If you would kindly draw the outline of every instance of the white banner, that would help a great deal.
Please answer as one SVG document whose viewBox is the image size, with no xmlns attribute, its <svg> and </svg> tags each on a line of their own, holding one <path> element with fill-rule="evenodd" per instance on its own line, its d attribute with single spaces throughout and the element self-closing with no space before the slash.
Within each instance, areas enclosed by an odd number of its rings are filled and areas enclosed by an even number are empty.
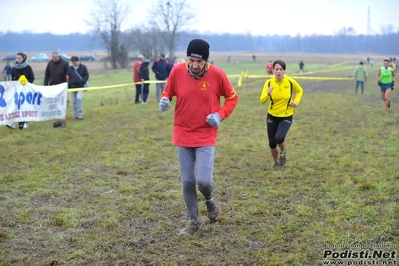
<svg viewBox="0 0 399 266">
<path fill-rule="evenodd" d="M 33 121 L 45 121 L 55 119 L 65 119 L 66 115 L 67 99 L 67 94 L 68 84 L 64 83 L 52 86 L 40 86 L 29 83 L 23 85 L 18 81 L 9 81 L 7 82 L 0 82 L 0 125 L 5 125 L 12 122 Z"/>
</svg>

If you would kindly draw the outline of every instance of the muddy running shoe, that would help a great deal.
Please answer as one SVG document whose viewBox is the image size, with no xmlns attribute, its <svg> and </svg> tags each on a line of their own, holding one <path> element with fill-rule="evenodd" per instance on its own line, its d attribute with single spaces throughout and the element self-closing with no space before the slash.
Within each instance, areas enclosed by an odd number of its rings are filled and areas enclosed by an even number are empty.
<svg viewBox="0 0 399 266">
<path fill-rule="evenodd" d="M 280 167 L 280 165 L 278 161 L 275 161 L 275 162 L 272 168 L 275 169 L 281 168 Z"/>
<path fill-rule="evenodd" d="M 181 230 L 180 229 L 180 234 L 187 235 L 191 235 L 195 233 L 199 228 L 200 224 L 198 221 L 190 221 L 189 226 Z"/>
<path fill-rule="evenodd" d="M 218 217 L 220 210 L 220 208 L 215 201 L 213 197 L 209 200 L 206 200 L 207 212 L 208 218 L 210 219 L 211 223 L 216 221 L 217 216 Z"/>
<path fill-rule="evenodd" d="M 279 157 L 279 158 L 278 162 L 280 166 L 281 166 L 285 165 L 286 161 L 286 151 L 284 148 L 284 150 L 280 152 Z"/>
<path fill-rule="evenodd" d="M 389 109 L 391 107 L 390 100 L 388 101 L 388 105 L 387 105 Z"/>
</svg>

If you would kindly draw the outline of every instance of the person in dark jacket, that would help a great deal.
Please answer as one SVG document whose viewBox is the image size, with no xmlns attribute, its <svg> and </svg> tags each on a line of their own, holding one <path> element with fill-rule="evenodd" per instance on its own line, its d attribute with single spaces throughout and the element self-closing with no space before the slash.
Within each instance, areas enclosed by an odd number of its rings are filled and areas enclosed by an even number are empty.
<svg viewBox="0 0 399 266">
<path fill-rule="evenodd" d="M 4 81 L 10 81 L 11 79 L 11 71 L 12 69 L 9 63 L 7 62 L 5 67 L 4 68 L 2 73 L 4 73 Z"/>
<path fill-rule="evenodd" d="M 33 83 L 34 81 L 34 74 L 32 69 L 30 65 L 28 65 L 26 53 L 19 52 L 16 56 L 16 60 L 13 65 L 11 72 L 11 80 L 16 81 L 23 75 L 25 76 L 29 83 Z M 19 122 L 19 129 L 21 130 L 24 128 L 28 128 L 30 123 L 26 122 Z M 14 129 L 15 127 L 15 123 L 11 123 L 6 125 L 9 128 Z"/>
<path fill-rule="evenodd" d="M 54 51 L 52 54 L 52 60 L 49 61 L 45 70 L 44 84 L 45 86 L 50 85 L 55 85 L 67 82 L 66 73 L 70 64 L 67 61 L 63 59 L 59 56 L 58 52 Z"/>
<path fill-rule="evenodd" d="M 171 66 L 168 59 L 166 59 L 165 53 L 161 51 L 160 57 L 155 60 L 152 67 L 152 70 L 155 74 L 156 80 L 161 81 L 166 81 L 166 80 L 169 76 L 171 70 Z M 162 93 L 165 87 L 165 82 L 159 82 L 161 83 L 156 83 L 156 87 L 155 98 L 157 102 L 160 100 L 160 96 Z"/>
<path fill-rule="evenodd" d="M 305 65 L 302 59 L 299 63 L 299 67 L 301 75 L 304 71 L 304 67 Z"/>
<path fill-rule="evenodd" d="M 89 71 L 88 73 L 87 67 L 79 62 L 79 59 L 76 55 L 71 57 L 72 66 L 69 66 L 66 75 L 68 78 L 68 89 L 88 87 Z M 76 119 L 83 119 L 83 105 L 82 101 L 83 95 L 83 90 L 80 91 L 72 92 L 71 93 L 73 103 L 74 117 Z"/>
<path fill-rule="evenodd" d="M 150 61 L 149 59 L 145 59 L 143 63 L 140 66 L 139 75 L 140 79 L 142 82 L 151 80 L 150 79 L 149 76 L 149 65 Z M 142 102 L 143 104 L 147 104 L 147 101 L 149 93 L 149 84 L 147 83 L 143 83 L 142 86 L 142 97 L 143 101 Z"/>
</svg>

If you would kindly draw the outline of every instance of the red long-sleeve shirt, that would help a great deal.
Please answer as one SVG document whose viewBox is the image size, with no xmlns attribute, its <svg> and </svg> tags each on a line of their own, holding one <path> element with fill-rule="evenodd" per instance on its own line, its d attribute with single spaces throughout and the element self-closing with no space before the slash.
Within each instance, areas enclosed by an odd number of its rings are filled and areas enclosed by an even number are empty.
<svg viewBox="0 0 399 266">
<path fill-rule="evenodd" d="M 208 71 L 201 79 L 195 79 L 188 74 L 187 63 L 185 64 L 179 64 L 174 66 L 168 79 L 162 97 L 166 97 L 170 99 L 175 95 L 177 98 L 174 114 L 174 132 L 172 142 L 176 145 L 186 147 L 192 147 L 215 146 L 216 142 L 218 128 L 211 127 L 206 121 L 206 117 L 210 114 L 218 112 L 223 121 L 230 116 L 238 102 L 238 95 L 230 83 L 225 73 L 220 69 L 212 65 L 208 65 Z M 221 96 L 225 98 L 224 104 L 221 108 Z"/>
<path fill-rule="evenodd" d="M 138 58 L 134 63 L 133 66 L 133 82 L 139 82 L 141 81 L 139 76 L 139 72 L 141 64 L 141 62 Z"/>
</svg>

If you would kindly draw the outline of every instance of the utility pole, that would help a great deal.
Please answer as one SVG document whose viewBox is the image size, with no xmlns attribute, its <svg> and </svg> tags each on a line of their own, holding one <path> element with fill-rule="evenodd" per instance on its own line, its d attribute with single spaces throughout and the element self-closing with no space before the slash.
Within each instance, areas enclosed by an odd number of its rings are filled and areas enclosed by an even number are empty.
<svg viewBox="0 0 399 266">
<path fill-rule="evenodd" d="M 368 7 L 368 11 L 367 24 L 367 35 L 371 35 L 371 31 L 370 18 L 370 7 Z"/>
</svg>

